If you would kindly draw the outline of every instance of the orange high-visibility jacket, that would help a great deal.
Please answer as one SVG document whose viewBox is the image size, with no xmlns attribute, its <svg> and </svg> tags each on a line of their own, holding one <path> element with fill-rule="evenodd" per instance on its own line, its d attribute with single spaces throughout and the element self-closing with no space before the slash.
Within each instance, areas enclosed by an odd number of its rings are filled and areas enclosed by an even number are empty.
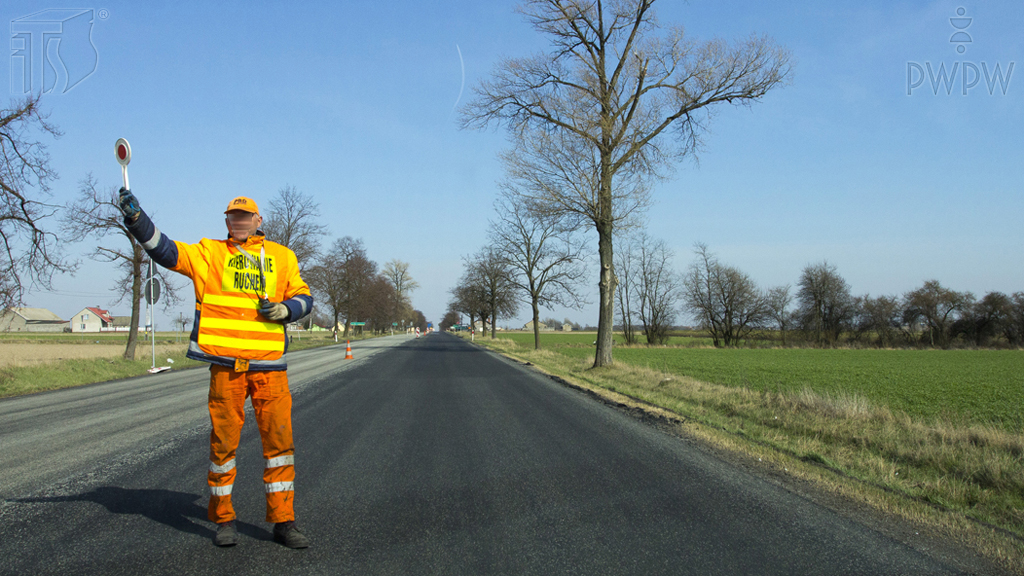
<svg viewBox="0 0 1024 576">
<path fill-rule="evenodd" d="M 171 240 L 162 234 L 143 211 L 129 228 L 156 263 L 189 277 L 195 283 L 196 311 L 187 357 L 224 366 L 234 366 L 236 358 L 248 360 L 248 370 L 286 370 L 285 352 L 287 345 L 284 323 L 268 321 L 258 313 L 259 299 L 265 293 L 257 264 L 261 259 L 261 246 L 265 254 L 262 264 L 268 300 L 283 303 L 290 311 L 285 323 L 299 319 L 312 311 L 313 300 L 308 286 L 300 276 L 295 254 L 286 247 L 266 240 L 260 231 L 240 246 L 232 240 L 203 239 L 197 244 L 188 244 Z"/>
</svg>

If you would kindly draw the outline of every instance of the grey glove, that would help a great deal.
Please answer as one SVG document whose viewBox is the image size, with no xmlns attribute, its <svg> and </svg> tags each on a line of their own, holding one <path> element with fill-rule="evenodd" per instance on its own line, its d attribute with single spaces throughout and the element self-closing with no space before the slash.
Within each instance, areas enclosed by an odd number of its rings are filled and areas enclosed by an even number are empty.
<svg viewBox="0 0 1024 576">
<path fill-rule="evenodd" d="M 282 303 L 277 303 L 266 301 L 262 306 L 259 311 L 260 314 L 269 320 L 274 321 L 280 321 L 286 319 L 289 315 L 289 309 Z"/>
<path fill-rule="evenodd" d="M 127 220 L 134 222 L 138 217 L 141 211 L 137 198 L 128 190 L 122 187 L 119 192 L 118 206 L 121 211 Z"/>
</svg>

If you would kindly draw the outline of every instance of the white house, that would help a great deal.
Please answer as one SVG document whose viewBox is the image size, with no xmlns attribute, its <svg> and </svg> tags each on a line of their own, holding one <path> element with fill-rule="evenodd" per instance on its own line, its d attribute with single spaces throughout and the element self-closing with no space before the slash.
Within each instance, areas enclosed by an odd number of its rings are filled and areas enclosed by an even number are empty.
<svg viewBox="0 0 1024 576">
<path fill-rule="evenodd" d="M 0 332 L 62 332 L 69 323 L 47 309 L 18 307 L 16 308 L 9 308 L 0 313 Z"/>
<path fill-rule="evenodd" d="M 71 331 L 75 333 L 88 332 L 114 331 L 114 320 L 108 311 L 102 309 L 97 306 L 95 307 L 87 307 L 83 309 L 72 318 L 70 322 L 71 326 Z"/>
</svg>

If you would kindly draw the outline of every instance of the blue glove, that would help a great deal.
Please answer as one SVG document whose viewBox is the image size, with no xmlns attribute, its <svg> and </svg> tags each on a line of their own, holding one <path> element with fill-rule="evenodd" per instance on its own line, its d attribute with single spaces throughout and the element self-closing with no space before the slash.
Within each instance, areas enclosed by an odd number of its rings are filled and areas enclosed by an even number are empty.
<svg viewBox="0 0 1024 576">
<path fill-rule="evenodd" d="M 141 211 L 137 198 L 128 190 L 122 187 L 119 192 L 118 206 L 121 211 L 127 220 L 134 222 L 138 217 Z"/>
</svg>

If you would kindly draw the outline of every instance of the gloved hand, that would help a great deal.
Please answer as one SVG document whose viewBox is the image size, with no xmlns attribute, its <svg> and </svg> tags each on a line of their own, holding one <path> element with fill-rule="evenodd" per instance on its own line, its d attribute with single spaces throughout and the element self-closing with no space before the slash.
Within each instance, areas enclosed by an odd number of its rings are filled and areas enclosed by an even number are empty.
<svg viewBox="0 0 1024 576">
<path fill-rule="evenodd" d="M 132 222 L 136 220 L 141 211 L 137 198 L 128 190 L 122 187 L 119 192 L 118 207 L 127 219 Z"/>
<path fill-rule="evenodd" d="M 277 303 L 266 301 L 261 307 L 259 311 L 260 314 L 269 320 L 274 321 L 278 321 L 283 320 L 289 316 L 289 309 L 282 303 Z"/>
</svg>

